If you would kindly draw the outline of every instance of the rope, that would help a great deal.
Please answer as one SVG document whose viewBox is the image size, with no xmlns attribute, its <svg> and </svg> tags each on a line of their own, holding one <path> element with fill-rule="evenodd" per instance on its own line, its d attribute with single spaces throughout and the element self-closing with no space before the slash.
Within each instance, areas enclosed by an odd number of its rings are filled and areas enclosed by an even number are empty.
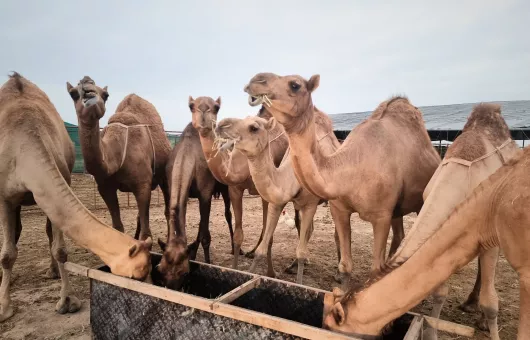
<svg viewBox="0 0 530 340">
<path fill-rule="evenodd" d="M 153 125 L 146 124 L 142 124 L 134 125 L 129 126 L 121 123 L 115 122 L 117 123 L 112 123 L 107 125 L 107 127 L 114 126 L 118 126 L 126 129 L 125 142 L 124 149 L 122 153 L 122 158 L 119 169 L 123 166 L 127 153 L 129 130 L 129 128 L 136 127 L 146 127 L 152 148 L 153 156 L 153 175 L 155 175 L 156 167 L 156 155 L 154 143 L 152 137 L 151 129 L 149 128 Z"/>
<path fill-rule="evenodd" d="M 499 157 L 503 165 L 507 164 L 504 157 L 502 154 L 501 150 L 505 147 L 510 144 L 515 143 L 515 141 L 510 138 L 498 147 L 495 147 L 495 149 L 488 153 L 472 161 L 468 161 L 460 158 L 453 157 L 446 159 L 442 160 L 442 165 L 445 165 L 449 163 L 456 163 L 468 167 L 467 175 L 468 179 L 468 186 L 470 187 L 471 183 L 470 182 L 471 174 L 470 176 L 471 167 L 473 164 L 488 158 L 494 154 L 498 154 Z"/>
<path fill-rule="evenodd" d="M 282 136 L 285 132 L 286 131 L 282 131 L 280 134 L 271 140 L 268 141 L 269 149 L 268 147 L 269 154 L 269 158 L 270 156 L 271 161 L 274 161 L 272 156 L 271 147 L 271 142 L 275 141 L 277 139 Z"/>
</svg>

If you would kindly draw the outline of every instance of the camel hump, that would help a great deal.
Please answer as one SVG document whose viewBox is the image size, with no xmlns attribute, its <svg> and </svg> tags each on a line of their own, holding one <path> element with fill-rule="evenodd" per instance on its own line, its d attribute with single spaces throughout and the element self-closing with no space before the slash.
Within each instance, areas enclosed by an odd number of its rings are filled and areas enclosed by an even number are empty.
<svg viewBox="0 0 530 340">
<path fill-rule="evenodd" d="M 24 77 L 17 72 L 13 72 L 7 77 L 9 77 L 8 81 L 1 86 L 0 91 L 0 105 L 15 99 L 24 99 L 29 100 L 40 103 L 44 105 L 52 105 L 48 97 L 42 90 L 29 80 Z"/>
<path fill-rule="evenodd" d="M 409 99 L 405 96 L 394 96 L 389 99 L 381 103 L 374 111 L 371 116 L 374 119 L 381 119 L 384 117 L 398 117 L 405 118 L 409 117 L 414 118 L 421 117 L 421 112 L 414 106 L 410 103 Z"/>
<path fill-rule="evenodd" d="M 118 122 L 126 125 L 137 124 L 142 124 L 163 125 L 162 121 L 154 105 L 145 99 L 133 93 L 128 95 L 121 101 L 116 109 L 116 113 L 109 119 L 109 123 Z"/>
<path fill-rule="evenodd" d="M 510 134 L 509 129 L 501 113 L 501 107 L 499 104 L 489 103 L 479 103 L 473 107 L 472 111 L 464 127 L 463 132 L 474 130 L 484 134 L 489 140 L 493 142 L 496 147 L 499 142 L 501 143 L 510 138 Z"/>
<path fill-rule="evenodd" d="M 10 82 L 11 80 L 13 84 L 15 89 L 16 89 L 20 92 L 23 92 L 25 78 L 17 72 L 15 71 L 14 70 L 10 76 L 9 74 Z"/>
</svg>

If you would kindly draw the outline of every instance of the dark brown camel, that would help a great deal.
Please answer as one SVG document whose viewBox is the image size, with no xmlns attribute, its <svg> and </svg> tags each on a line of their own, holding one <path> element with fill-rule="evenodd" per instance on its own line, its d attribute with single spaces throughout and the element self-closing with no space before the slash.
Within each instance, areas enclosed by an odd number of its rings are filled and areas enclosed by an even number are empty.
<svg viewBox="0 0 530 340">
<path fill-rule="evenodd" d="M 171 149 L 171 147 L 158 112 L 151 103 L 134 94 L 126 96 L 117 107 L 116 113 L 109 118 L 109 124 L 100 132 L 99 121 L 105 113 L 105 104 L 109 96 L 107 89 L 98 87 L 90 77 L 85 76 L 75 88 L 67 82 L 67 89 L 74 103 L 79 123 L 79 134 L 86 170 L 94 176 L 98 186 L 98 190 L 110 211 L 113 227 L 121 232 L 125 231 L 121 221 L 117 190 L 134 193 L 139 211 L 137 221 L 136 239 L 144 240 L 151 236 L 149 225 L 149 209 L 152 191 L 159 185 L 164 195 L 166 220 L 168 216 L 169 194 L 165 168 Z M 91 105 L 96 102 L 102 105 Z"/>
<path fill-rule="evenodd" d="M 209 250 L 211 239 L 209 228 L 210 213 L 212 196 L 217 193 L 222 194 L 225 206 L 225 217 L 228 224 L 233 247 L 233 240 L 232 217 L 230 209 L 230 200 L 227 186 L 216 181 L 210 171 L 206 162 L 197 130 L 190 123 L 183 132 L 180 140 L 175 146 L 170 156 L 166 169 L 167 177 L 169 178 L 170 198 L 168 233 L 166 242 L 158 240 L 160 246 L 164 252 L 161 262 L 157 269 L 163 283 L 167 286 L 179 288 L 183 274 L 189 272 L 188 259 L 194 260 L 199 243 L 202 244 L 206 263 L 210 263 L 210 254 Z M 199 202 L 200 218 L 199 231 L 196 241 L 187 246 L 186 229 L 186 211 L 188 198 L 198 198 Z"/>
</svg>

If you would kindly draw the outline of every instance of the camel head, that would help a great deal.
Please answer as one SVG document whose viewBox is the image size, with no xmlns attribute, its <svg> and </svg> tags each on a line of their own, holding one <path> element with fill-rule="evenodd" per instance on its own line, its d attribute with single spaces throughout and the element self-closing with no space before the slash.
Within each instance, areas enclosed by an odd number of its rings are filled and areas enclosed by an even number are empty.
<svg viewBox="0 0 530 340">
<path fill-rule="evenodd" d="M 312 119 L 306 115 L 312 114 L 312 101 L 311 94 L 319 85 L 320 75 L 313 75 L 308 81 L 297 75 L 281 76 L 271 73 L 259 73 L 252 78 L 249 83 L 245 86 L 244 90 L 249 96 L 248 102 L 251 106 L 264 105 L 267 109 L 287 130 L 291 130 L 300 123 L 300 119 L 305 120 Z"/>
<path fill-rule="evenodd" d="M 172 237 L 167 244 L 159 238 L 158 242 L 163 252 L 162 258 L 158 266 L 157 265 L 153 274 L 155 282 L 159 282 L 163 285 L 172 289 L 180 289 L 186 276 L 189 272 L 189 258 L 194 259 L 196 255 L 199 244 L 199 239 L 187 246 L 186 243 Z"/>
<path fill-rule="evenodd" d="M 86 76 L 79 81 L 78 85 L 74 87 L 67 81 L 67 90 L 73 100 L 77 115 L 79 120 L 88 123 L 92 123 L 98 121 L 105 113 L 106 108 L 105 104 L 109 96 L 106 85 L 104 88 L 99 88 L 90 77 Z"/>
<path fill-rule="evenodd" d="M 116 257 L 109 261 L 104 261 L 107 263 L 113 274 L 143 281 L 148 277 L 151 269 L 151 264 L 150 262 L 151 256 L 150 252 L 152 247 L 152 238 L 148 238 L 144 241 L 134 240 L 134 244 L 129 249 L 128 253 Z"/>
<path fill-rule="evenodd" d="M 255 116 L 249 116 L 243 119 L 233 118 L 226 118 L 218 122 L 215 132 L 219 140 L 223 141 L 221 148 L 236 148 L 249 158 L 255 157 L 261 154 L 266 148 L 271 138 L 273 138 L 281 134 L 284 130 L 276 122 L 274 118 L 268 120 Z"/>
<path fill-rule="evenodd" d="M 192 114 L 192 124 L 195 129 L 199 132 L 202 137 L 205 137 L 209 135 L 215 127 L 217 119 L 217 115 L 219 111 L 221 104 L 221 98 L 219 97 L 215 101 L 209 97 L 199 97 L 193 100 L 193 97 L 189 96 L 189 107 Z"/>
</svg>

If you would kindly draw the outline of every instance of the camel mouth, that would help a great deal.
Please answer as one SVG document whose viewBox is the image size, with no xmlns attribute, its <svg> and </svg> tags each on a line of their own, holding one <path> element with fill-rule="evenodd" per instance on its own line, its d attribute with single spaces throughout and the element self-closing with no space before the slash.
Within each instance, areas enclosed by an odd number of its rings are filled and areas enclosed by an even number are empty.
<svg viewBox="0 0 530 340">
<path fill-rule="evenodd" d="M 90 100 L 96 97 L 97 95 L 96 91 L 92 90 L 88 90 L 90 91 L 85 91 L 83 94 L 83 104 L 85 104 Z"/>
<path fill-rule="evenodd" d="M 272 106 L 272 102 L 269 97 L 265 94 L 261 94 L 263 95 L 252 96 L 254 95 L 249 95 L 248 100 L 249 105 L 254 107 L 255 106 L 261 105 L 264 104 L 270 107 Z"/>
</svg>

